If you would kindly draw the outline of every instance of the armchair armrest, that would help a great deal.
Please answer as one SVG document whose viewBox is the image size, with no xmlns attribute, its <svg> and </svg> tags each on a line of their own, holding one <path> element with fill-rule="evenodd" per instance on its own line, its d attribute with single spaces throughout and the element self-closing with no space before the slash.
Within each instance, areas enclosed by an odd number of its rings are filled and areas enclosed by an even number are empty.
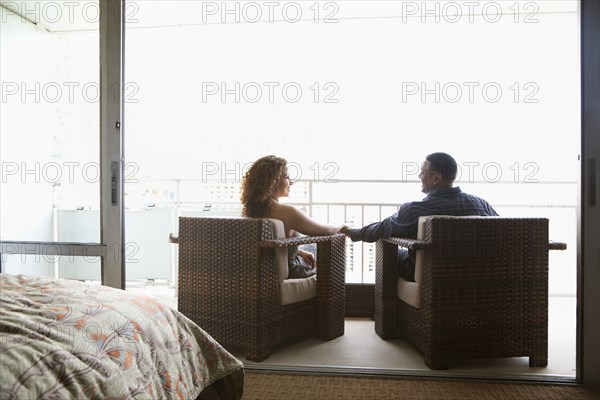
<svg viewBox="0 0 600 400">
<path fill-rule="evenodd" d="M 345 251 L 345 244 L 346 236 L 340 233 L 323 236 L 306 236 L 281 239 L 267 240 L 260 243 L 262 248 L 277 248 L 317 243 L 317 272 L 316 291 L 317 317 L 315 327 L 315 337 L 324 340 L 328 340 L 344 334 L 345 292 L 345 266 L 346 262 Z"/>
<path fill-rule="evenodd" d="M 421 240 L 405 238 L 393 237 L 389 237 L 391 238 L 381 239 L 385 242 L 409 249 L 410 250 L 421 250 L 426 248 L 429 244 L 429 242 Z"/>
<path fill-rule="evenodd" d="M 567 246 L 566 243 L 559 242 L 549 241 L 548 248 L 550 250 L 566 250 Z"/>
<path fill-rule="evenodd" d="M 417 242 L 413 239 L 391 238 L 387 239 L 381 239 L 376 242 L 376 268 L 374 302 L 375 306 L 374 317 L 376 333 L 383 339 L 395 339 L 399 337 L 399 333 L 397 321 L 398 317 L 397 313 L 398 295 L 398 270 L 397 266 L 398 254 L 398 247 L 400 242 L 404 243 L 407 248 L 410 243 L 405 242 Z"/>
<path fill-rule="evenodd" d="M 341 237 L 345 238 L 345 234 L 337 233 L 336 234 L 321 236 L 307 236 L 287 238 L 283 239 L 279 239 L 267 240 L 260 243 L 260 247 L 277 248 L 293 246 L 297 246 L 305 244 L 309 244 L 332 241 L 337 238 Z"/>
<path fill-rule="evenodd" d="M 385 242 L 412 250 L 422 250 L 426 248 L 429 244 L 429 242 L 421 240 L 405 238 L 393 237 L 389 237 L 391 238 L 381 239 Z M 559 242 L 549 241 L 548 246 L 548 250 L 566 250 L 567 246 L 566 243 Z"/>
</svg>

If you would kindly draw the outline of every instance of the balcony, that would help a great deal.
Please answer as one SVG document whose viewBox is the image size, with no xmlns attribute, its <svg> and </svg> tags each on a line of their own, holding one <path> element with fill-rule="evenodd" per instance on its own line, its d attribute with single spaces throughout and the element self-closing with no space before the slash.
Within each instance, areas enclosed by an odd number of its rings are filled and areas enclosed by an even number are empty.
<svg viewBox="0 0 600 400">
<path fill-rule="evenodd" d="M 241 208 L 239 201 L 239 184 L 234 182 L 194 179 L 147 179 L 126 184 L 126 259 L 128 280 L 158 279 L 176 282 L 176 251 L 168 242 L 168 233 L 177 232 L 178 216 L 239 216 Z M 549 293 L 554 296 L 575 296 L 576 290 L 576 182 L 561 181 L 527 183 L 474 181 L 458 183 L 464 191 L 477 194 L 489 200 L 501 216 L 547 217 L 550 221 L 550 239 L 567 243 L 568 251 L 550 253 L 550 272 Z M 299 180 L 293 185 L 289 201 L 319 221 L 347 224 L 358 227 L 380 220 L 394 213 L 401 201 L 419 200 L 423 197 L 418 180 L 336 180 L 329 181 Z M 66 209 L 59 204 L 55 204 L 56 241 L 99 242 L 98 211 L 86 209 Z M 374 243 L 348 242 L 346 283 L 370 284 L 375 282 L 375 258 Z M 82 266 L 87 261 L 62 259 L 57 262 L 57 275 L 64 278 L 97 280 L 100 272 Z M 82 238 L 82 226 L 85 230 Z"/>
<path fill-rule="evenodd" d="M 577 182 L 495 183 L 476 181 L 459 183 L 465 191 L 479 194 L 488 199 L 501 215 L 526 216 L 544 216 L 550 219 L 550 238 L 568 243 L 568 251 L 550 253 L 549 343 L 550 349 L 550 366 L 544 369 L 532 369 L 527 366 L 527 360 L 497 360 L 461 364 L 439 375 L 451 374 L 491 378 L 500 376 L 518 379 L 551 380 L 571 381 L 575 375 L 575 348 L 576 306 L 575 289 L 576 197 L 567 194 L 576 192 Z M 337 369 L 382 374 L 436 374 L 425 368 L 419 355 L 402 341 L 381 341 L 374 333 L 371 320 L 367 318 L 348 318 L 346 322 L 346 335 L 333 343 L 319 343 L 309 340 L 282 350 L 271 356 L 269 362 L 258 364 L 243 360 L 249 368 L 258 368 L 331 370 L 333 364 Z M 382 219 L 393 213 L 398 205 L 393 199 L 421 199 L 420 182 L 414 179 L 403 181 L 339 180 L 328 182 L 301 179 L 294 184 L 289 202 L 321 221 L 342 222 L 359 226 Z M 171 231 L 177 232 L 177 216 L 238 216 L 240 211 L 238 184 L 229 182 L 175 179 L 154 180 L 150 179 L 138 182 L 128 187 L 128 197 L 137 208 L 131 206 L 127 213 L 144 213 L 147 217 L 141 225 L 128 223 L 128 232 L 135 229 L 146 230 L 146 226 L 156 226 L 164 239 L 165 228 L 159 227 L 161 221 L 172 219 Z M 375 253 L 373 244 L 347 241 L 347 284 L 374 284 Z M 142 280 L 132 283 L 130 290 L 151 290 L 175 306 L 176 247 L 167 244 L 165 239 L 160 245 L 172 258 L 173 281 L 157 285 Z M 358 347 L 358 340 L 364 348 L 360 357 L 350 357 Z M 139 242 L 140 255 L 146 246 Z M 548 197 L 548 191 L 562 194 Z M 502 193 L 510 193 L 508 200 Z"/>
<path fill-rule="evenodd" d="M 550 253 L 551 330 L 560 326 L 551 311 L 566 300 L 572 328 L 564 339 L 574 360 L 575 324 L 577 202 L 579 167 L 569 174 L 562 173 L 580 151 L 580 71 L 578 2 L 502 2 L 504 16 L 500 24 L 478 15 L 474 24 L 466 14 L 459 25 L 441 15 L 404 19 L 398 9 L 403 3 L 336 2 L 335 23 L 286 23 L 198 24 L 198 4 L 191 1 L 166 6 L 151 2 L 138 2 L 127 22 L 126 146 L 128 160 L 135 160 L 146 174 L 197 171 L 201 160 L 246 160 L 258 152 L 288 153 L 298 159 L 310 153 L 310 162 L 331 159 L 332 146 L 339 150 L 334 158 L 348 169 L 381 171 L 394 178 L 397 149 L 380 145 L 393 132 L 411 132 L 428 140 L 408 146 L 400 157 L 425 153 L 432 142 L 446 149 L 488 139 L 493 145 L 479 148 L 477 158 L 513 157 L 504 168 L 504 180 L 467 178 L 459 186 L 488 199 L 501 215 L 549 217 L 551 239 L 567 242 L 568 251 Z M 98 184 L 86 201 L 87 191 L 64 183 L 73 173 L 86 183 L 98 183 L 95 173 L 98 157 L 98 104 L 81 88 L 97 87 L 98 24 L 30 24 L 3 8 L 3 38 L 15 46 L 2 46 L 9 56 L 3 58 L 3 76 L 8 88 L 20 88 L 3 102 L 3 151 L 21 172 L 3 181 L 3 227 L 7 225 L 10 239 L 99 242 Z M 235 215 L 239 214 L 237 182 L 207 181 L 203 179 L 145 179 L 126 183 L 126 256 L 128 287 L 143 286 L 159 281 L 172 288 L 176 281 L 177 261 L 174 247 L 167 242 L 168 233 L 177 231 L 178 215 Z M 420 199 L 419 184 L 415 177 L 399 180 L 330 179 L 325 176 L 297 181 L 289 201 L 319 220 L 363 225 L 391 214 L 401 202 Z M 51 258 L 31 261 L 32 256 L 9 256 L 8 269 L 86 280 L 100 280 L 99 257 Z M 304 89 L 302 101 L 292 102 L 279 90 L 274 102 L 266 94 L 257 104 L 251 95 L 236 103 L 235 94 L 207 96 L 203 88 L 252 88 L 263 81 L 276 82 L 278 90 L 291 83 Z M 347 283 L 366 284 L 373 283 L 374 245 L 348 242 Z M 54 186 L 54 207 L 49 209 L 50 186 L 38 183 L 35 165 L 53 166 L 58 159 L 63 167 L 62 186 Z M 540 169 L 555 181 L 532 181 L 527 159 L 545 162 Z M 55 168 L 40 168 L 43 183 L 54 179 Z M 353 162 L 358 153 L 378 168 L 366 168 Z M 502 98 L 491 98 L 481 88 L 501 88 Z M 455 155 L 465 160 L 472 155 L 470 150 Z M 198 45 L 197 51 L 187 51 L 191 40 Z M 157 163 L 156 154 L 173 156 Z M 52 90 L 59 86 L 63 95 L 58 99 Z M 357 135 L 363 139 L 354 143 L 346 139 Z M 278 51 L 272 51 L 273 40 L 278 40 Z M 443 60 L 444 68 L 430 68 Z M 132 175 L 127 163 L 125 180 Z M 468 90 L 477 87 L 474 100 Z M 240 58 L 249 61 L 238 69 Z M 163 79 L 157 79 L 157 71 L 163 71 Z M 179 73 L 169 74 L 175 64 Z M 489 46 L 491 42 L 512 46 Z M 420 96 L 409 92 L 421 88 Z M 75 86 L 75 99 L 68 95 Z M 456 98 L 457 87 L 464 96 Z M 38 143 L 33 152 L 29 143 Z"/>
<path fill-rule="evenodd" d="M 559 181 L 528 183 L 472 181 L 458 183 L 464 191 L 478 194 L 489 200 L 501 216 L 542 216 L 550 219 L 550 239 L 567 243 L 568 251 L 549 253 L 549 368 L 529 368 L 526 360 L 512 359 L 460 364 L 445 372 L 432 372 L 426 369 L 419 355 L 402 341 L 382 341 L 375 334 L 370 318 L 347 318 L 345 336 L 331 343 L 306 341 L 282 350 L 272 355 L 267 363 L 256 364 L 243 360 L 250 369 L 295 369 L 361 371 L 368 373 L 414 375 L 435 374 L 472 377 L 546 380 L 571 382 L 575 380 L 576 328 L 576 182 Z M 178 216 L 238 216 L 240 211 L 238 182 L 195 179 L 146 179 L 127 183 L 125 221 L 127 290 L 141 290 L 157 295 L 176 308 L 177 300 L 177 248 L 168 241 L 169 232 L 177 232 Z M 396 210 L 401 200 L 408 201 L 421 199 L 420 183 L 417 179 L 397 180 L 339 180 L 332 181 L 299 180 L 293 185 L 291 197 L 287 200 L 318 220 L 360 226 L 385 218 Z M 54 241 L 99 242 L 99 211 L 91 207 L 67 204 L 60 199 L 69 198 L 65 193 L 76 188 L 65 185 L 55 187 L 54 222 Z M 347 268 L 346 283 L 354 289 L 367 289 L 375 280 L 374 272 L 375 258 L 374 244 L 347 241 Z M 55 257 L 51 263 L 54 275 L 62 278 L 95 281 L 100 281 L 100 263 L 98 257 Z M 18 266 L 17 256 L 8 256 L 7 269 L 27 273 L 27 266 Z M 351 356 L 360 345 L 364 347 L 360 357 Z M 348 305 L 357 300 L 349 293 Z"/>
</svg>

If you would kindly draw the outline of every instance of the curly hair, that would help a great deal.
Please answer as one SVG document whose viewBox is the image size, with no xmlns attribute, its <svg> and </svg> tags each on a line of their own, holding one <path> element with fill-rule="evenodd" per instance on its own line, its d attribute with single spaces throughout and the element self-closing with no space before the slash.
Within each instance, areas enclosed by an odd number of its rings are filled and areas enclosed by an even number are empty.
<svg viewBox="0 0 600 400">
<path fill-rule="evenodd" d="M 241 184 L 241 194 L 240 198 L 242 205 L 242 216 L 249 217 L 265 217 L 272 200 L 277 193 L 287 167 L 287 161 L 282 158 L 274 156 L 265 156 L 254 162 L 247 172 L 243 176 Z"/>
</svg>

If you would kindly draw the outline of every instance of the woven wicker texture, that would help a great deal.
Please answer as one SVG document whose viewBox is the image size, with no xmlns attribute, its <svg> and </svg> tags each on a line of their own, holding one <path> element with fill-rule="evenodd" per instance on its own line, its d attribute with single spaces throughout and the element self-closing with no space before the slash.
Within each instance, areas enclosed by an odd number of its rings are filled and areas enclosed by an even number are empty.
<svg viewBox="0 0 600 400">
<path fill-rule="evenodd" d="M 453 218 L 436 216 L 427 219 L 424 240 L 416 241 L 423 252 L 423 272 L 421 286 L 421 307 L 417 309 L 397 299 L 397 244 L 407 244 L 411 241 L 394 240 L 378 242 L 375 297 L 375 330 L 383 339 L 405 338 L 414 344 L 424 355 L 426 365 L 433 369 L 447 368 L 449 360 L 460 359 L 528 356 L 531 366 L 547 366 L 548 314 L 548 252 L 551 247 L 548 240 L 548 220 L 544 218 Z"/>
<path fill-rule="evenodd" d="M 346 317 L 352 317 L 373 318 L 374 312 L 374 284 L 346 284 L 346 311 L 345 313 Z"/>
<path fill-rule="evenodd" d="M 273 241 L 273 223 L 266 219 L 238 218 L 207 218 L 179 217 L 179 250 L 178 310 L 203 328 L 225 347 L 245 349 L 247 360 L 261 361 L 268 357 L 272 347 L 309 335 L 326 341 L 344 334 L 345 288 L 345 236 L 340 234 L 302 239 L 306 243 L 317 243 L 317 295 L 315 299 L 285 306 L 280 306 L 280 288 L 277 277 L 273 247 L 298 243 L 297 239 Z"/>
<path fill-rule="evenodd" d="M 573 385 L 569 386 L 563 385 L 537 384 L 472 382 L 382 378 L 337 377 L 325 376 L 288 375 L 253 373 L 246 371 L 243 400 L 327 400 L 331 399 L 348 400 L 391 400 L 395 399 L 410 400 L 435 400 L 439 399 L 450 400 L 506 400 L 510 399 L 531 400 L 597 400 L 600 396 L 600 391 Z"/>
</svg>

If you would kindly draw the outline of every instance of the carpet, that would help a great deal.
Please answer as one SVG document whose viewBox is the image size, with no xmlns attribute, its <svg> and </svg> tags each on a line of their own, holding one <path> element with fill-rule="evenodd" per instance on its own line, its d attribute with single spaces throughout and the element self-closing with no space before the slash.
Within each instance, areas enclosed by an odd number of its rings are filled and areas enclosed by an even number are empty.
<svg viewBox="0 0 600 400">
<path fill-rule="evenodd" d="M 357 400 L 391 400 L 395 399 L 412 400 L 434 400 L 438 399 L 453 400 L 527 400 L 531 399 L 550 400 L 600 400 L 600 388 L 587 388 L 577 385 L 534 383 L 536 384 L 478 381 L 430 380 L 407 378 L 351 377 L 316 375 L 295 375 L 246 371 L 243 400 L 309 400 L 313 399 L 324 400 L 332 399 Z"/>
</svg>

